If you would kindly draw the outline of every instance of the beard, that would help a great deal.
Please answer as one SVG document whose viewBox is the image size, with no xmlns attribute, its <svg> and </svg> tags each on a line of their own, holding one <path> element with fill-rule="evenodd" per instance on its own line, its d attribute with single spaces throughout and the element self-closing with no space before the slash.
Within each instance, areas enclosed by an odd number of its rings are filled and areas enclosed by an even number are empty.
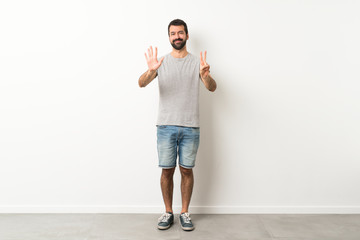
<svg viewBox="0 0 360 240">
<path fill-rule="evenodd" d="M 177 39 L 172 42 L 171 43 L 172 47 L 177 50 L 181 50 L 186 44 L 186 41 L 188 40 Z M 178 41 L 176 40 L 181 40 L 181 43 L 175 43 L 175 41 Z"/>
</svg>

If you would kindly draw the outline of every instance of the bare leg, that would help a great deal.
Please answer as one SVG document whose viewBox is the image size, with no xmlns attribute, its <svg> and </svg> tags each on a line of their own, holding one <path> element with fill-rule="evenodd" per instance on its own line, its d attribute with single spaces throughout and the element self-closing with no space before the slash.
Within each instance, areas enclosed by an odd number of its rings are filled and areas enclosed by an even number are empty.
<svg viewBox="0 0 360 240">
<path fill-rule="evenodd" d="M 162 169 L 161 182 L 161 188 L 164 202 L 166 210 L 166 212 L 173 212 L 172 206 L 173 194 L 173 177 L 175 169 L 176 168 L 171 168 L 173 169 Z"/>
<path fill-rule="evenodd" d="M 181 176 L 181 184 L 182 204 L 182 209 L 181 213 L 188 212 L 188 210 L 192 193 L 194 181 L 193 173 L 192 169 L 187 169 L 180 166 Z"/>
</svg>

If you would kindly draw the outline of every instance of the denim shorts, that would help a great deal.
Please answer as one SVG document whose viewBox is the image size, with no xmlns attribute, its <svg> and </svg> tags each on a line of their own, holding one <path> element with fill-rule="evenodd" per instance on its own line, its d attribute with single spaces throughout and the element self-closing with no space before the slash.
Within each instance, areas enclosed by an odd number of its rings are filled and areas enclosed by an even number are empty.
<svg viewBox="0 0 360 240">
<path fill-rule="evenodd" d="M 179 159 L 179 166 L 186 168 L 192 168 L 195 166 L 195 162 L 200 140 L 200 128 L 196 127 L 188 127 L 168 125 L 157 125 L 157 146 L 159 163 L 159 167 L 163 168 L 168 169 L 176 167 L 176 160 Z"/>
</svg>

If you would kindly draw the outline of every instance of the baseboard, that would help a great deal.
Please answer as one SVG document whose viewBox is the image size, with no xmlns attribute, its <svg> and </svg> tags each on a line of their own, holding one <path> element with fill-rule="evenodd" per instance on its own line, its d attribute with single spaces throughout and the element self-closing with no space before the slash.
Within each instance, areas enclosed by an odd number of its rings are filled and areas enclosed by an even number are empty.
<svg viewBox="0 0 360 240">
<path fill-rule="evenodd" d="M 190 212 L 193 214 L 360 214 L 360 206 L 190 206 Z M 143 213 L 160 213 L 164 211 L 164 206 L 124 206 L 92 205 L 88 206 L 76 205 L 65 206 L 59 205 L 60 206 L 52 205 L 0 205 L 0 213 L 132 213 L 136 214 Z M 174 206 L 174 212 L 180 212 L 181 208 L 180 206 Z"/>
</svg>

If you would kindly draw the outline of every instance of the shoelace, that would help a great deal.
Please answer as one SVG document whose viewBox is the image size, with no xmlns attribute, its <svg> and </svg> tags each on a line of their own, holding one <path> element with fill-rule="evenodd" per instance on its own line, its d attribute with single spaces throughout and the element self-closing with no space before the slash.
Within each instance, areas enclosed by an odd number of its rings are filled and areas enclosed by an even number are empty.
<svg viewBox="0 0 360 240">
<path fill-rule="evenodd" d="M 164 213 L 158 220 L 158 222 L 167 222 L 171 216 L 172 215 L 168 213 Z"/>
<path fill-rule="evenodd" d="M 189 213 L 184 213 L 181 215 L 185 223 L 190 223 L 191 220 L 190 215 Z"/>
</svg>

